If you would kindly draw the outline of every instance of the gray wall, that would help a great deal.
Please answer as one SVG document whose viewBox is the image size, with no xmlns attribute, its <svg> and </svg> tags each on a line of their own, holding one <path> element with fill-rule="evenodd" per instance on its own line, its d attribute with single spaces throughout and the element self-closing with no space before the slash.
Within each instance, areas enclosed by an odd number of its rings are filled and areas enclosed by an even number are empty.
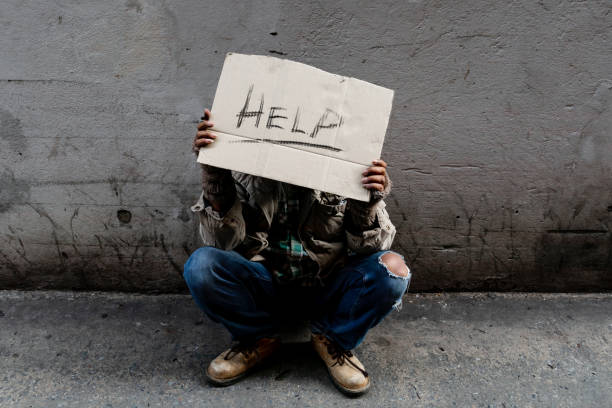
<svg viewBox="0 0 612 408">
<path fill-rule="evenodd" d="M 195 120 L 211 102 L 226 51 L 283 56 L 397 90 L 384 152 L 395 185 L 387 206 L 398 229 L 395 248 L 406 255 L 414 272 L 413 289 L 587 290 L 612 289 L 612 2 L 608 1 L 343 1 L 337 2 L 271 1 L 131 0 L 117 1 L 71 0 L 43 1 L 3 0 L 0 9 L 0 287 L 41 287 L 165 291 L 183 290 L 180 267 L 197 244 L 196 222 L 187 209 L 198 194 L 198 169 L 190 150 Z"/>
</svg>

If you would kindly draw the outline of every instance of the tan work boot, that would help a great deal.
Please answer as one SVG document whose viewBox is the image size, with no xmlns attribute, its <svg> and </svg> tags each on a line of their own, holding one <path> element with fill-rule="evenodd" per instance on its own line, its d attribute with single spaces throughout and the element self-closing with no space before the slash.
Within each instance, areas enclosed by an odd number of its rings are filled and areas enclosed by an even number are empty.
<svg viewBox="0 0 612 408">
<path fill-rule="evenodd" d="M 280 347 L 280 340 L 277 338 L 262 338 L 252 344 L 238 344 L 225 351 L 215 358 L 209 365 L 206 371 L 207 376 L 210 382 L 216 385 L 225 386 L 232 384 L 236 382 L 243 377 L 255 366 L 274 353 Z"/>
<path fill-rule="evenodd" d="M 351 351 L 341 350 L 336 343 L 324 336 L 319 334 L 313 334 L 311 340 L 313 346 L 325 364 L 332 380 L 339 390 L 349 395 L 354 396 L 360 395 L 366 392 L 370 386 L 370 379 L 363 365 Z"/>
</svg>

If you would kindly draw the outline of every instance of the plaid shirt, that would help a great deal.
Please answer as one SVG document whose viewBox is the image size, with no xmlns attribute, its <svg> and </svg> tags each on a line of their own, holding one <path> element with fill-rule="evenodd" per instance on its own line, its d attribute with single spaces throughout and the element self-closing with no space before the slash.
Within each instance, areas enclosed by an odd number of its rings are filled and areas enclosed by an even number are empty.
<svg viewBox="0 0 612 408">
<path fill-rule="evenodd" d="M 278 209 L 268 234 L 268 240 L 269 246 L 260 253 L 265 259 L 264 264 L 274 275 L 279 283 L 299 283 L 306 286 L 314 284 L 318 266 L 310 257 L 304 249 L 298 234 L 300 207 L 300 200 L 304 198 L 305 188 L 283 183 L 281 195 L 278 205 Z"/>
</svg>

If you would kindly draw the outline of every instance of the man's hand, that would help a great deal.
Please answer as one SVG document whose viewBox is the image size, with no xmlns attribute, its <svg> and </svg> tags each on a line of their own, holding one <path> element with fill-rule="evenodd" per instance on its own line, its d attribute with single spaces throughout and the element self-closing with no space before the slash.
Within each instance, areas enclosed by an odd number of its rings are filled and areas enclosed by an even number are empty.
<svg viewBox="0 0 612 408">
<path fill-rule="evenodd" d="M 233 179 L 230 171 L 225 169 L 203 164 L 201 164 L 202 174 L 202 186 L 204 197 L 212 206 L 215 211 L 226 213 L 230 209 L 235 200 L 236 192 Z M 209 120 L 211 113 L 209 109 L 205 109 L 200 123 L 198 123 L 196 135 L 194 139 L 192 149 L 197 156 L 200 149 L 214 142 L 216 136 L 208 131 L 209 128 L 213 127 L 213 123 Z"/>
<path fill-rule="evenodd" d="M 362 174 L 362 186 L 370 191 L 370 200 L 366 202 L 350 199 L 347 200 L 346 214 L 348 214 L 347 230 L 355 234 L 357 234 L 373 228 L 376 222 L 377 216 L 377 208 L 376 204 L 381 201 L 388 192 L 391 186 L 386 170 L 387 165 L 385 161 L 380 159 L 372 161 L 371 166 L 366 169 Z"/>
<path fill-rule="evenodd" d="M 372 161 L 372 166 L 362 173 L 363 178 L 361 179 L 363 185 L 366 189 L 380 192 L 384 191 L 387 186 L 386 183 L 387 183 L 386 170 L 387 165 L 385 161 L 380 159 Z"/>
<path fill-rule="evenodd" d="M 212 143 L 213 143 L 216 136 L 207 130 L 212 127 L 213 123 L 209 121 L 211 111 L 208 109 L 204 109 L 204 115 L 201 119 L 203 120 L 197 125 L 197 132 L 193 144 L 193 150 L 196 155 L 198 154 L 200 148 L 207 146 Z"/>
</svg>

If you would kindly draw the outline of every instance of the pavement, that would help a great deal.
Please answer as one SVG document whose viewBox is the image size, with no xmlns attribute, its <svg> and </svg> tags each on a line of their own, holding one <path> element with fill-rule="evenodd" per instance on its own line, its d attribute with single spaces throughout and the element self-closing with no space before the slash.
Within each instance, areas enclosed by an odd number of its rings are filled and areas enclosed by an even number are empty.
<svg viewBox="0 0 612 408">
<path fill-rule="evenodd" d="M 208 361 L 227 347 L 230 338 L 223 328 L 204 317 L 186 295 L 147 295 L 83 292 L 36 292 L 0 291 L 0 407 L 286 407 L 328 407 L 611 407 L 612 400 L 612 294 L 502 294 L 496 293 L 408 294 L 400 312 L 392 312 L 387 319 L 371 331 L 356 352 L 370 373 L 373 383 L 369 393 L 357 399 L 350 399 L 337 392 L 308 343 L 292 342 L 286 344 L 274 360 L 234 386 L 218 389 L 207 384 L 203 372 Z M 293 340 L 304 337 L 299 330 Z"/>
</svg>

